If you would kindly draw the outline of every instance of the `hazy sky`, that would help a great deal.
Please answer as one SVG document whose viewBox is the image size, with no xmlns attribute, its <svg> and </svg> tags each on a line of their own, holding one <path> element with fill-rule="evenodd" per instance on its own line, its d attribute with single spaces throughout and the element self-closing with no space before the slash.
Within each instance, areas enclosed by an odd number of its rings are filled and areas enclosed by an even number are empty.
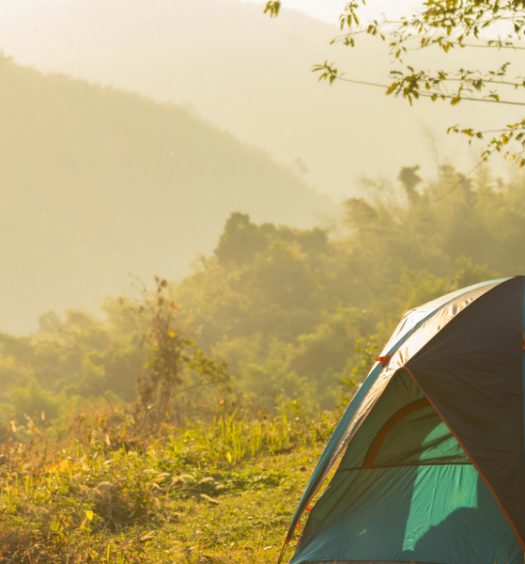
<svg viewBox="0 0 525 564">
<path fill-rule="evenodd" d="M 181 122 L 148 113 L 153 106 L 114 91 L 101 90 L 61 77 L 44 77 L 15 65 L 0 65 L 0 120 L 2 124 L 0 182 L 0 253 L 6 257 L 0 287 L 0 330 L 25 332 L 41 312 L 75 306 L 91 309 L 110 293 L 119 294 L 129 287 L 128 271 L 139 275 L 145 280 L 158 273 L 172 278 L 184 272 L 175 265 L 212 250 L 229 211 L 251 212 L 256 221 L 292 222 L 281 214 L 297 212 L 297 205 L 283 204 L 284 185 L 300 183 L 269 178 L 275 165 L 253 147 L 257 147 L 301 176 L 303 182 L 338 199 L 362 193 L 363 178 L 396 180 L 400 166 L 421 165 L 424 177 L 432 176 L 439 165 L 450 163 L 467 172 L 479 161 L 479 153 L 461 138 L 445 135 L 449 124 L 494 129 L 519 118 L 508 106 L 447 105 L 423 101 L 412 108 L 402 100 L 384 96 L 384 91 L 356 85 L 325 85 L 311 73 L 312 65 L 325 59 L 335 60 L 348 77 L 364 80 L 386 80 L 389 63 L 384 44 L 362 40 L 354 50 L 327 46 L 346 0 L 282 0 L 294 12 L 273 21 L 262 15 L 263 0 L 165 0 L 0 0 L 0 48 L 17 62 L 48 72 L 58 72 L 185 107 L 185 112 L 171 105 L 173 115 L 187 116 Z M 364 18 L 386 15 L 394 18 L 418 5 L 419 0 L 369 0 Z M 461 66 L 472 68 L 489 61 L 487 54 L 461 52 Z M 216 172 L 226 154 L 235 158 L 222 177 Z M 203 149 L 203 132 L 216 141 L 217 149 Z M 172 208 L 187 210 L 174 222 Z M 221 213 L 215 202 L 225 203 Z"/>
<path fill-rule="evenodd" d="M 347 2 L 347 0 L 283 0 L 283 7 L 300 11 L 305 13 L 312 17 L 325 21 L 333 23 L 337 22 L 337 17 Z M 367 16 L 376 17 L 381 14 L 384 13 L 392 17 L 398 17 L 413 8 L 418 2 L 406 0 L 369 0 L 366 6 L 361 9 L 363 14 Z M 266 0 L 240 0 L 247 2 L 255 3 L 263 5 Z"/>
<path fill-rule="evenodd" d="M 303 12 L 315 18 L 329 22 L 337 22 L 337 17 L 348 0 L 283 0 L 283 5 L 284 9 L 289 8 Z M 366 6 L 360 8 L 364 14 L 376 16 L 382 13 L 386 13 L 390 16 L 398 16 L 408 11 L 416 5 L 420 3 L 416 0 L 368 0 Z M 30 8 L 42 4 L 66 4 L 72 0 L 0 0 L 0 4 L 2 8 L 2 12 L 18 11 L 22 8 Z M 264 5 L 266 0 L 239 0 L 242 1 Z"/>
</svg>

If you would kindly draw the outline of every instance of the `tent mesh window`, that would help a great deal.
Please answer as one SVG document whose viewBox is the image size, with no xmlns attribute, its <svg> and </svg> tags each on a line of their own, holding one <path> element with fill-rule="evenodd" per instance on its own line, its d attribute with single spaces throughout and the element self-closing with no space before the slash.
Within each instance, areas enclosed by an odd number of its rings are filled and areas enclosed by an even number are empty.
<svg viewBox="0 0 525 564">
<path fill-rule="evenodd" d="M 425 398 L 420 398 L 401 408 L 391 417 L 387 421 L 376 435 L 369 448 L 362 464 L 362 468 L 373 468 L 393 466 L 410 466 L 448 464 L 470 464 L 468 458 L 456 440 Z"/>
</svg>

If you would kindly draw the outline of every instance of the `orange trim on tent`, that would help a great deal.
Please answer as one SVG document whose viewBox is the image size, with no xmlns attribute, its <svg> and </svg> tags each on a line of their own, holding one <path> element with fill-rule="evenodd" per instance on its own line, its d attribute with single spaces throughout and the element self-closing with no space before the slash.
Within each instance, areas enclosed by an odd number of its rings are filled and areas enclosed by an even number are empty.
<svg viewBox="0 0 525 564">
<path fill-rule="evenodd" d="M 372 468 L 374 465 L 378 454 L 389 432 L 398 424 L 411 414 L 424 408 L 431 406 L 427 398 L 423 397 L 405 406 L 396 412 L 383 426 L 377 434 L 368 450 L 363 463 L 363 468 Z"/>
<path fill-rule="evenodd" d="M 391 354 L 389 354 L 382 356 L 378 356 L 374 357 L 374 360 L 378 362 L 384 367 L 386 367 L 389 363 L 392 356 Z"/>
</svg>

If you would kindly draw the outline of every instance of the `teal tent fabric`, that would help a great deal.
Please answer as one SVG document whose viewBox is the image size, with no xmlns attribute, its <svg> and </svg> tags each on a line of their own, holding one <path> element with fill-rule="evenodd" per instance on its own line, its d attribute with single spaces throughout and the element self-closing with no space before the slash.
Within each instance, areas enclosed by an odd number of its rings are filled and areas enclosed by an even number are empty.
<svg viewBox="0 0 525 564">
<path fill-rule="evenodd" d="M 523 354 L 522 317 L 525 277 L 516 277 L 499 285 L 478 298 L 460 313 L 455 316 L 423 347 L 406 361 L 404 369 L 409 371 L 438 414 L 447 424 L 459 441 L 497 501 L 501 512 L 508 520 L 525 550 L 525 438 L 523 424 L 523 397 L 522 374 Z"/>
<path fill-rule="evenodd" d="M 498 564 L 523 562 L 523 556 L 512 529 L 499 510 L 495 501 L 456 439 L 429 404 L 422 400 L 422 392 L 406 372 L 398 372 L 349 446 L 330 485 L 311 513 L 292 563 L 335 561 L 350 562 L 416 562 L 450 564 Z M 371 460 L 369 451 L 381 436 L 380 448 Z"/>
<path fill-rule="evenodd" d="M 310 531 L 317 533 L 310 537 L 306 536 L 292 561 L 295 564 L 311 562 L 356 561 L 384 561 L 468 564 L 523 564 L 523 555 L 510 527 L 472 465 L 434 465 L 414 467 L 392 467 L 364 470 L 353 470 L 335 480 L 330 494 L 316 515 L 312 514 L 309 524 Z"/>
<path fill-rule="evenodd" d="M 304 511 L 337 459 L 346 442 L 348 435 L 348 430 L 351 426 L 355 415 L 384 369 L 380 363 L 375 363 L 363 384 L 351 402 L 336 428 L 323 453 L 308 483 L 290 524 L 286 542 L 290 541 L 296 526 Z M 422 325 L 434 316 L 447 305 L 469 294 L 480 295 L 510 279 L 502 278 L 476 284 L 448 294 L 412 310 L 405 315 L 384 348 L 380 356 L 391 355 L 397 351 Z"/>
<path fill-rule="evenodd" d="M 319 562 L 365 564 L 523 564 L 525 546 L 525 275 L 479 284 L 415 309 L 404 317 L 344 415 L 317 466 L 294 515 L 287 539 L 336 460 L 340 462 L 324 493 L 311 506 L 291 564 L 311 564 Z"/>
</svg>

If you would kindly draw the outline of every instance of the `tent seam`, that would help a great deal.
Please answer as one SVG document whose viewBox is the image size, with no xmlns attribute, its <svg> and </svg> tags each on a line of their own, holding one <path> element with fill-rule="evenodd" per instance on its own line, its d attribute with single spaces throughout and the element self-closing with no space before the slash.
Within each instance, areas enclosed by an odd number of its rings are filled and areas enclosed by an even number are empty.
<svg viewBox="0 0 525 564">
<path fill-rule="evenodd" d="M 405 370 L 419 387 L 422 391 L 422 392 L 438 415 L 447 426 L 476 469 L 479 475 L 493 496 L 502 513 L 509 523 L 521 547 L 525 552 L 525 540 L 521 535 L 518 529 L 497 495 L 489 481 L 481 470 L 475 459 L 446 419 L 429 396 L 425 392 L 419 383 L 413 371 L 406 365 L 399 369 L 401 370 Z"/>
</svg>

